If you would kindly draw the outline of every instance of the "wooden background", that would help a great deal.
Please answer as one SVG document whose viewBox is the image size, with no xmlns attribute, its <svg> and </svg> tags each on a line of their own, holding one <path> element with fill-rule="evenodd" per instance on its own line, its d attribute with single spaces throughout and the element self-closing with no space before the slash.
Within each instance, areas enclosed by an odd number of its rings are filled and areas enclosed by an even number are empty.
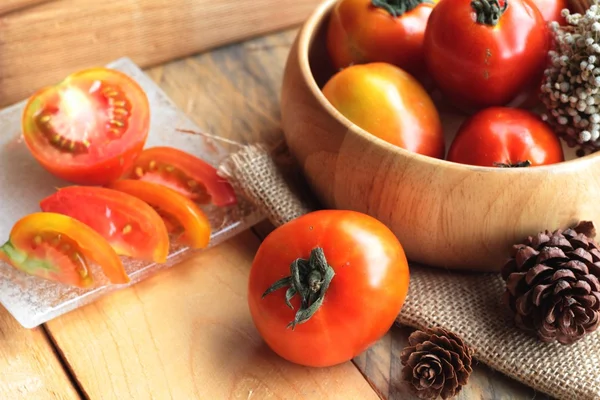
<svg viewBox="0 0 600 400">
<path fill-rule="evenodd" d="M 398 357 L 411 330 L 396 326 L 372 348 L 351 362 L 327 369 L 309 369 L 296 366 L 280 359 L 265 346 L 252 324 L 246 305 L 246 282 L 251 262 L 260 241 L 272 227 L 263 224 L 127 290 L 120 291 L 31 331 L 21 328 L 4 309 L 0 307 L 0 399 L 191 399 L 196 398 L 245 399 L 288 398 L 414 400 L 400 378 L 401 365 Z M 170 50 L 163 42 L 136 33 L 131 36 L 171 51 L 170 56 L 153 52 L 157 47 L 133 46 L 130 53 L 119 46 L 112 54 L 109 39 L 101 35 L 87 49 L 73 48 L 80 38 L 71 38 L 59 28 L 63 24 L 81 32 L 91 14 L 51 14 L 63 6 L 78 4 L 105 10 L 101 17 L 109 27 L 119 17 L 115 1 L 103 1 L 101 6 L 90 0 L 58 0 L 8 13 L 9 9 L 31 4 L 36 0 L 2 0 L 0 22 L 0 91 L 4 104 L 16 101 L 45 81 L 50 82 L 86 63 L 105 63 L 126 54 L 145 66 L 161 63 L 146 71 L 188 115 L 209 132 L 243 142 L 265 141 L 274 142 L 280 139 L 279 94 L 284 63 L 296 29 L 286 31 L 223 47 L 210 52 L 163 63 L 166 59 L 179 57 L 228 41 L 271 30 L 301 21 L 317 1 L 280 1 L 276 18 L 252 17 L 244 13 L 267 1 L 235 2 L 236 9 L 248 22 L 234 29 L 228 38 L 203 31 L 211 23 L 203 20 L 185 28 L 186 35 L 171 33 L 171 45 L 178 43 L 172 38 L 194 37 L 194 43 Z M 543 399 L 542 395 L 481 365 L 477 365 L 469 383 L 457 399 Z M 143 16 L 176 1 L 143 0 Z M 75 54 L 61 62 L 69 46 Z M 39 27 L 23 24 L 27 21 L 40 21 Z M 69 20 L 69 16 L 84 15 L 81 21 Z M 134 1 L 122 0 L 122 4 L 133 7 Z M 295 8 L 294 15 L 286 14 L 285 8 Z M 34 63 L 36 52 L 44 62 Z M 135 26 L 150 26 L 140 19 Z M 236 16 L 232 26 L 244 18 Z M 57 44 L 64 39 L 70 46 Z"/>
</svg>

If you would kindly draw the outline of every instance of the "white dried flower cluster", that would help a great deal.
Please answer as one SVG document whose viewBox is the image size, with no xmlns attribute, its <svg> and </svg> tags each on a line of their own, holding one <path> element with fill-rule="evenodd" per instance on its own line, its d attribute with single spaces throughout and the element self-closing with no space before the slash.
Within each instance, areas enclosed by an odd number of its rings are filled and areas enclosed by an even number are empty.
<svg viewBox="0 0 600 400">
<path fill-rule="evenodd" d="M 542 85 L 542 100 L 547 110 L 542 116 L 567 143 L 571 147 L 580 147 L 580 152 L 585 150 L 594 151 L 600 150 L 600 7 L 592 4 L 585 14 L 572 14 L 566 9 L 561 12 L 567 22 L 567 26 L 561 26 L 556 22 L 549 23 L 555 42 L 555 48 L 549 52 L 551 62 L 545 73 L 545 79 Z"/>
</svg>

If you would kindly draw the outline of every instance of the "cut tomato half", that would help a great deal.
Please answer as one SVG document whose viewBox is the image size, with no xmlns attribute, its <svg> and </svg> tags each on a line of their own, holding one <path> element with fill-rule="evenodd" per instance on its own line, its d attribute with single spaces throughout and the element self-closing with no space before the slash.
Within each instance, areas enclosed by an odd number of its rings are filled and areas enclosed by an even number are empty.
<svg viewBox="0 0 600 400">
<path fill-rule="evenodd" d="M 125 271 L 120 258 L 104 238 L 90 227 L 75 219 L 61 214 L 40 212 L 28 215 L 17 222 L 12 228 L 9 239 L 0 249 L 1 258 L 20 271 L 49 280 L 84 288 L 91 286 L 94 282 L 90 269 L 91 262 L 98 264 L 111 282 L 118 284 L 128 283 L 130 280 Z"/>
<path fill-rule="evenodd" d="M 149 102 L 143 89 L 130 77 L 120 72 L 105 68 L 91 68 L 72 74 L 59 84 L 41 89 L 30 97 L 22 115 L 22 126 L 25 142 L 34 158 L 46 169 L 53 174 L 67 181 L 84 185 L 102 185 L 119 178 L 130 166 L 143 149 L 148 135 L 150 119 Z"/>
<path fill-rule="evenodd" d="M 167 260 L 169 249 L 169 239 L 167 230 L 162 219 L 152 207 L 136 197 L 122 192 L 101 187 L 73 186 L 60 189 L 40 202 L 41 211 L 58 213 L 70 216 L 84 223 L 103 236 L 119 255 L 128 256 L 132 258 L 163 263 Z"/>
<path fill-rule="evenodd" d="M 111 183 L 108 187 L 137 197 L 146 202 L 156 210 L 163 218 L 170 232 L 176 239 L 180 243 L 197 249 L 206 247 L 210 240 L 211 228 L 209 220 L 202 210 L 190 199 L 171 189 L 155 183 L 138 180 L 120 180 Z"/>
<path fill-rule="evenodd" d="M 125 174 L 123 178 L 142 180 L 159 184 L 170 188 L 198 203 L 206 203 L 211 202 L 218 206 L 225 206 L 232 205 L 237 202 L 234 190 L 226 179 L 219 176 L 216 169 L 206 162 L 186 152 L 170 147 L 153 147 L 144 150 L 136 160 L 132 168 Z"/>
</svg>

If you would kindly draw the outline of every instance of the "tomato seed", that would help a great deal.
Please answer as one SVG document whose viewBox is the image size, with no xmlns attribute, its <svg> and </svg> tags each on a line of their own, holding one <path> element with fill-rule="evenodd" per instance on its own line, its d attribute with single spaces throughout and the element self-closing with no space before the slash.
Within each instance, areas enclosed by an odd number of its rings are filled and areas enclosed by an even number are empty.
<svg viewBox="0 0 600 400">
<path fill-rule="evenodd" d="M 42 244 L 43 240 L 41 236 L 40 235 L 36 235 L 33 240 L 34 245 L 38 246 Z"/>
<path fill-rule="evenodd" d="M 113 113 L 119 115 L 123 115 L 125 116 L 129 114 L 129 113 L 126 109 L 122 108 L 114 108 L 113 111 Z"/>
<path fill-rule="evenodd" d="M 165 170 L 168 172 L 172 172 L 176 169 L 173 166 L 169 165 L 165 167 Z"/>
<path fill-rule="evenodd" d="M 122 229 L 122 233 L 125 235 L 131 232 L 132 230 L 132 226 L 129 224 L 128 224 Z"/>
<path fill-rule="evenodd" d="M 143 177 L 144 173 L 144 170 L 140 167 L 136 167 L 135 169 L 135 173 L 138 178 L 139 178 Z"/>
<path fill-rule="evenodd" d="M 149 165 L 149 169 L 152 170 L 154 170 L 156 167 L 156 163 L 153 159 L 153 161 L 150 161 Z"/>
</svg>

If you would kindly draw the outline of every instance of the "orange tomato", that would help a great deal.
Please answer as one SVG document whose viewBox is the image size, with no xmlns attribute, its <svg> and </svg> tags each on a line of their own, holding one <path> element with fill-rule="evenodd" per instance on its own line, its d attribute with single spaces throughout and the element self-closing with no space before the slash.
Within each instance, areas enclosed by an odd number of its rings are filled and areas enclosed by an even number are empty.
<svg viewBox="0 0 600 400">
<path fill-rule="evenodd" d="M 357 126 L 387 142 L 413 152 L 437 158 L 444 158 L 445 146 L 441 121 L 437 110 L 432 100 L 420 83 L 412 76 L 398 67 L 385 63 L 368 63 L 370 64 L 355 65 L 344 69 L 333 76 L 322 89 L 324 95 L 337 110 Z"/>
<path fill-rule="evenodd" d="M 403 306 L 409 287 L 409 270 L 404 250 L 395 236 L 385 225 L 374 218 L 358 212 L 341 210 L 321 210 L 304 215 L 275 229 L 263 242 L 257 252 L 250 271 L 248 297 L 249 308 L 254 323 L 261 336 L 274 352 L 285 359 L 301 365 L 320 367 L 335 365 L 349 360 L 364 351 L 388 331 Z"/>
</svg>

